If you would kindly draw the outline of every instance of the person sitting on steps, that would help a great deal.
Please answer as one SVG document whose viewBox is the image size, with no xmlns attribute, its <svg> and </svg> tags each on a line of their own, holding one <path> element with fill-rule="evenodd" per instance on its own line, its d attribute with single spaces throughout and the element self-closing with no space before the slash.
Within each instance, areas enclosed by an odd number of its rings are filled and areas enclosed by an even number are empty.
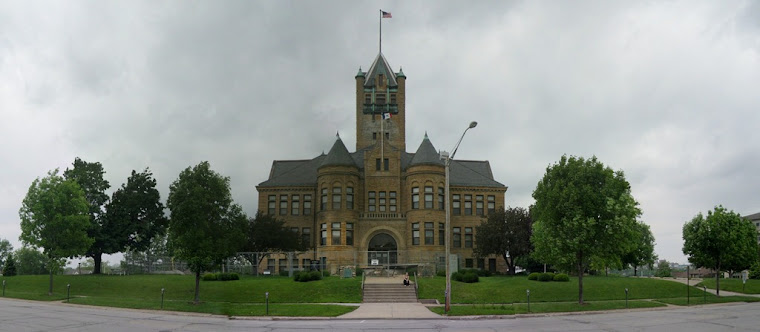
<svg viewBox="0 0 760 332">
<path fill-rule="evenodd" d="M 410 282 L 408 273 L 406 273 L 404 278 L 403 283 L 405 286 L 409 286 L 410 284 Z"/>
</svg>

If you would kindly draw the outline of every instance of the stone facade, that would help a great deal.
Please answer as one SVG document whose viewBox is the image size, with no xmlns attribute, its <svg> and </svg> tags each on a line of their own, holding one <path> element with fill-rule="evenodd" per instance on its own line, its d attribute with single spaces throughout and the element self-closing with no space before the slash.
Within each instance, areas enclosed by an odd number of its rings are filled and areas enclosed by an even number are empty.
<svg viewBox="0 0 760 332">
<path fill-rule="evenodd" d="M 351 154 L 338 136 L 330 152 L 307 160 L 274 161 L 268 179 L 256 187 L 259 193 L 259 210 L 282 219 L 308 243 L 312 251 L 300 255 L 298 261 L 302 269 L 309 259 L 324 262 L 335 273 L 342 266 L 371 267 L 374 260 L 385 266 L 423 265 L 442 268 L 444 252 L 444 192 L 445 174 L 444 165 L 427 135 L 414 154 L 406 152 L 405 119 L 405 76 L 402 71 L 394 72 L 383 55 L 379 54 L 367 72 L 360 71 L 356 76 L 356 151 Z M 460 268 L 470 267 L 506 271 L 503 260 L 498 255 L 479 259 L 472 254 L 476 228 L 490 211 L 503 208 L 506 186 L 494 180 L 488 161 L 452 160 L 450 174 L 452 214 L 451 221 L 452 241 L 451 252 L 460 258 Z"/>
</svg>

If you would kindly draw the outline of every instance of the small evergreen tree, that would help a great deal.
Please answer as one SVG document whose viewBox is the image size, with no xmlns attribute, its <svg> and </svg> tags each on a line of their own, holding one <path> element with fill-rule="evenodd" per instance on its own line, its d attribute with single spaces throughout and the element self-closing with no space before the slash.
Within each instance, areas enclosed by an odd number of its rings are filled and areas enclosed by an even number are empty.
<svg viewBox="0 0 760 332">
<path fill-rule="evenodd" d="M 9 255 L 5 262 L 5 264 L 3 268 L 3 276 L 13 276 L 17 275 L 17 271 L 15 263 L 12 255 Z"/>
</svg>

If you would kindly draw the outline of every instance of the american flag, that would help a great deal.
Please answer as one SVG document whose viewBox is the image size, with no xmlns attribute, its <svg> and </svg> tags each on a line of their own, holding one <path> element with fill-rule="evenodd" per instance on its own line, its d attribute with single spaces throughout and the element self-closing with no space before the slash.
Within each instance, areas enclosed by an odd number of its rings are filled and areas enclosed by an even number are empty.
<svg viewBox="0 0 760 332">
<path fill-rule="evenodd" d="M 386 12 L 381 10 L 382 14 L 382 18 L 392 18 L 392 16 L 390 12 Z"/>
</svg>

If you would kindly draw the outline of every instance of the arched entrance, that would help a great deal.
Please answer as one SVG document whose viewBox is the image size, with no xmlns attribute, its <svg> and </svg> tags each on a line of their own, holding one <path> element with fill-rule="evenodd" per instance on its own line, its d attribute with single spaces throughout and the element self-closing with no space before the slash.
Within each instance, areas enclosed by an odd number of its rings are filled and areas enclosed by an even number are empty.
<svg viewBox="0 0 760 332">
<path fill-rule="evenodd" d="M 373 236 L 368 245 L 368 263 L 372 265 L 373 260 L 377 260 L 377 263 L 381 265 L 392 264 L 397 264 L 397 244 L 394 238 L 390 235 L 386 233 L 380 233 L 374 236 Z"/>
</svg>

